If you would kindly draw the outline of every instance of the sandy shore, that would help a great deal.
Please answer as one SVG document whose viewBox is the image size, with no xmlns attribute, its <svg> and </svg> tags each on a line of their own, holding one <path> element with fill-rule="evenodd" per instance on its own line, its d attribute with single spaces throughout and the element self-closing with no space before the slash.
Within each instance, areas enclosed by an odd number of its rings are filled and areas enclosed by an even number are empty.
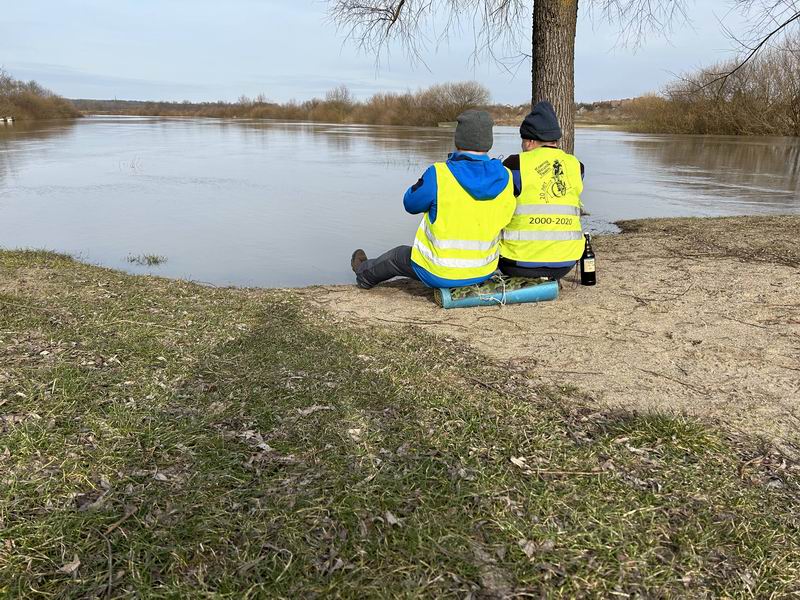
<svg viewBox="0 0 800 600">
<path fill-rule="evenodd" d="M 443 311 L 432 302 L 432 292 L 415 282 L 402 279 L 366 292 L 346 285 L 309 288 L 299 292 L 337 314 L 344 321 L 366 327 L 418 326 L 434 334 L 468 344 L 535 381 L 549 384 L 577 386 L 593 401 L 608 407 L 686 414 L 723 422 L 726 426 L 774 439 L 784 446 L 797 440 L 800 429 L 800 239 L 800 217 L 738 217 L 734 218 L 645 220 L 620 223 L 625 233 L 596 239 L 599 285 L 584 288 L 570 275 L 557 302 Z"/>
</svg>

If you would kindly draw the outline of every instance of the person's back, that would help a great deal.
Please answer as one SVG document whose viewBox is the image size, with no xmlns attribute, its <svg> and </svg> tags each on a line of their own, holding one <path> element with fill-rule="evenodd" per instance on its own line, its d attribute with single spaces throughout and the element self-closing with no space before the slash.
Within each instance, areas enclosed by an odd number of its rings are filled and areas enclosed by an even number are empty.
<svg viewBox="0 0 800 600">
<path fill-rule="evenodd" d="M 545 101 L 538 104 L 520 127 L 523 153 L 508 158 L 504 163 L 514 174 L 517 205 L 514 218 L 504 230 L 501 245 L 500 270 L 511 276 L 560 278 L 567 274 L 580 258 L 584 247 L 584 238 L 580 219 L 583 167 L 576 157 L 558 148 L 556 144 L 561 135 L 561 130 L 551 105 Z"/>
<path fill-rule="evenodd" d="M 360 287 L 367 288 L 397 276 L 416 278 L 431 288 L 460 287 L 479 283 L 491 277 L 497 268 L 501 230 L 511 221 L 516 205 L 511 174 L 498 160 L 489 158 L 487 154 L 492 145 L 492 118 L 483 111 L 468 111 L 460 115 L 455 137 L 457 151 L 449 155 L 447 161 L 436 163 L 427 169 L 419 181 L 408 189 L 404 197 L 404 208 L 411 214 L 424 213 L 412 246 L 399 246 L 388 251 L 376 259 L 368 259 L 361 248 L 353 253 L 351 264 Z"/>
<path fill-rule="evenodd" d="M 497 268 L 501 228 L 511 220 L 515 206 L 512 180 L 506 169 L 497 161 L 484 160 L 474 157 L 467 158 L 456 153 L 447 162 L 433 164 L 437 188 L 436 212 L 426 211 L 415 237 L 411 257 L 421 281 L 432 287 L 458 287 L 479 283 L 492 275 Z"/>
</svg>

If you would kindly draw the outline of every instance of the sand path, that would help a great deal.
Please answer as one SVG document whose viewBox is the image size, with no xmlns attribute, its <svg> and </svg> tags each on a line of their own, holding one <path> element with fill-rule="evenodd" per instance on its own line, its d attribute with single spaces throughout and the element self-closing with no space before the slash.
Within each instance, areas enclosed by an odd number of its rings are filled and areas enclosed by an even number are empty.
<svg viewBox="0 0 800 600">
<path fill-rule="evenodd" d="M 465 343 L 544 384 L 579 386 L 596 403 L 630 409 L 688 414 L 722 421 L 729 426 L 785 442 L 794 442 L 800 430 L 800 247 L 800 217 L 778 218 L 672 219 L 623 223 L 626 233 L 596 239 L 599 284 L 594 288 L 579 286 L 575 277 L 569 276 L 556 302 L 444 311 L 433 304 L 431 292 L 416 282 L 401 279 L 366 292 L 346 285 L 300 289 L 300 294 L 321 304 L 347 322 L 363 326 L 418 326 L 439 336 Z"/>
</svg>

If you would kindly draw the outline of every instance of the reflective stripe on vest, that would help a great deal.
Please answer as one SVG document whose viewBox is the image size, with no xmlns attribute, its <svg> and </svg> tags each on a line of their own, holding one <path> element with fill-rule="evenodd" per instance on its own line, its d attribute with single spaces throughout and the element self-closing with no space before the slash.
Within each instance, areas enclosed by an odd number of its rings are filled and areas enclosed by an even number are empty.
<svg viewBox="0 0 800 600">
<path fill-rule="evenodd" d="M 427 212 L 418 228 L 412 248 L 411 259 L 413 263 L 437 277 L 446 280 L 478 280 L 489 277 L 496 269 L 499 258 L 500 235 L 502 228 L 511 221 L 516 205 L 511 174 L 506 169 L 508 180 L 505 188 L 494 198 L 478 200 L 472 197 L 461 185 L 452 173 L 446 163 L 435 163 L 437 187 L 437 218 L 432 224 Z"/>
<path fill-rule="evenodd" d="M 468 240 L 449 239 L 445 240 L 438 239 L 433 233 L 430 228 L 427 221 L 423 220 L 421 225 L 424 229 L 425 236 L 433 247 L 440 249 L 454 249 L 465 250 L 488 251 L 494 249 L 500 239 L 498 235 L 494 240 L 487 242 Z"/>
<path fill-rule="evenodd" d="M 483 267 L 497 260 L 499 256 L 499 250 L 495 250 L 493 254 L 485 258 L 477 259 L 449 258 L 443 258 L 435 256 L 431 251 L 416 239 L 413 246 L 430 261 L 438 266 L 454 268 L 458 268 Z"/>
<path fill-rule="evenodd" d="M 579 160 L 557 148 L 540 148 L 519 154 L 520 175 L 522 186 L 513 218 L 503 231 L 501 246 L 501 256 L 515 261 L 537 263 L 562 263 L 579 260 L 585 244 L 580 217 L 580 195 L 583 189 Z"/>
<path fill-rule="evenodd" d="M 515 214 L 558 214 L 580 216 L 580 207 L 572 205 L 548 204 L 519 204 L 516 209 Z"/>
<path fill-rule="evenodd" d="M 584 240 L 583 232 L 579 231 L 511 231 L 507 230 L 503 232 L 503 240 L 524 241 L 559 241 Z"/>
</svg>

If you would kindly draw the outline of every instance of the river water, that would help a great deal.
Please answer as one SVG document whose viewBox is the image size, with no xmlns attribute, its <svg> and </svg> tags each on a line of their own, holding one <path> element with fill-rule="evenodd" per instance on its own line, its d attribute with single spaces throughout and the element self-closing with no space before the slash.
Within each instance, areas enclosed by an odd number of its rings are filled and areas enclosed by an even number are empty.
<svg viewBox="0 0 800 600">
<path fill-rule="evenodd" d="M 69 253 L 85 261 L 137 273 L 151 273 L 220 285 L 281 286 L 352 282 L 349 255 L 358 246 L 373 256 L 396 244 L 410 244 L 420 218 L 403 212 L 402 195 L 431 162 L 443 159 L 452 146 L 452 129 L 318 124 L 235 120 L 120 117 L 90 117 L 76 121 L 0 127 L 0 248 L 41 248 Z M 591 215 L 585 220 L 589 231 L 614 232 L 613 221 L 641 217 L 800 213 L 800 140 L 792 138 L 749 138 L 632 134 L 596 128 L 580 128 L 576 137 L 576 153 L 586 166 L 584 202 Z M 493 155 L 502 156 L 518 151 L 519 140 L 515 127 L 496 127 Z M 162 265 L 147 267 L 129 263 L 128 256 L 154 253 L 168 258 Z"/>
</svg>

